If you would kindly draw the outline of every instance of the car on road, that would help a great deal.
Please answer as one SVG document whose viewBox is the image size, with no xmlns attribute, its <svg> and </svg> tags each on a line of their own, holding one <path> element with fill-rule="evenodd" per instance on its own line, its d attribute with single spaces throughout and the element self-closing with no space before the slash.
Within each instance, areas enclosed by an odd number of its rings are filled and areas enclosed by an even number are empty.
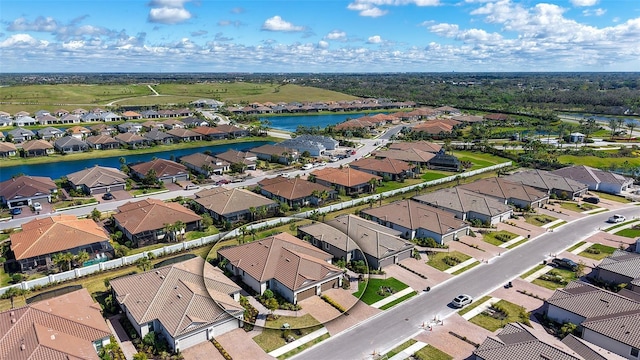
<svg viewBox="0 0 640 360">
<path fill-rule="evenodd" d="M 114 196 L 110 193 L 105 193 L 102 197 L 103 200 L 110 200 L 114 199 Z"/>
<path fill-rule="evenodd" d="M 626 219 L 623 215 L 615 214 L 609 218 L 608 221 L 610 223 L 620 223 L 626 221 Z"/>
<path fill-rule="evenodd" d="M 217 180 L 216 185 L 220 185 L 229 184 L 229 181 L 225 179 L 222 179 L 218 181 Z"/>
<path fill-rule="evenodd" d="M 11 215 L 20 215 L 22 213 L 22 209 L 20 208 L 12 208 L 10 211 Z"/>
<path fill-rule="evenodd" d="M 594 204 L 598 204 L 600 201 L 601 200 L 597 197 L 587 197 L 583 199 L 583 201 L 589 203 Z"/>
<path fill-rule="evenodd" d="M 461 308 L 472 303 L 473 302 L 473 298 L 469 295 L 465 294 L 461 294 L 454 298 L 452 302 L 452 305 L 457 308 Z"/>
<path fill-rule="evenodd" d="M 34 211 L 40 211 L 42 210 L 42 206 L 40 202 L 35 202 L 32 204 Z"/>
<path fill-rule="evenodd" d="M 553 258 L 552 263 L 558 267 L 565 268 L 570 270 L 575 271 L 578 269 L 578 264 L 570 259 L 566 258 Z"/>
<path fill-rule="evenodd" d="M 194 190 L 199 189 L 199 186 L 194 184 L 189 184 L 185 186 L 185 190 Z"/>
<path fill-rule="evenodd" d="M 311 164 L 307 163 L 309 164 L 304 164 L 302 167 L 303 170 L 309 170 L 313 168 L 313 164 Z"/>
<path fill-rule="evenodd" d="M 329 157 L 329 162 L 336 162 L 340 159 L 337 157 L 331 157 L 330 159 Z"/>
</svg>

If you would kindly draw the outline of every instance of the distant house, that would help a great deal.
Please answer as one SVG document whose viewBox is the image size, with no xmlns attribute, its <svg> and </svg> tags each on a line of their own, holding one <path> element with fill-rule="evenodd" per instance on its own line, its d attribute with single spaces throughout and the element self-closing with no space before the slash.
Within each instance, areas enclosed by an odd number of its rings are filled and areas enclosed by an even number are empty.
<svg viewBox="0 0 640 360">
<path fill-rule="evenodd" d="M 380 269 L 397 263 L 412 256 L 413 244 L 400 238 L 401 232 L 389 228 L 371 221 L 352 215 L 346 214 L 324 223 L 319 222 L 299 227 L 298 232 L 298 237 L 306 239 L 315 246 L 333 255 L 334 259 L 341 259 L 348 261 L 366 260 L 369 267 L 373 269 Z"/>
<path fill-rule="evenodd" d="M 428 167 L 429 162 L 437 155 L 431 152 L 427 152 L 416 148 L 411 148 L 404 150 L 396 149 L 382 150 L 373 152 L 372 156 L 377 159 L 392 159 L 402 161 L 413 164 L 420 167 Z"/>
<path fill-rule="evenodd" d="M 125 190 L 126 186 L 126 180 L 129 178 L 128 175 L 118 169 L 99 166 L 96 166 L 66 175 L 71 186 L 76 189 L 81 190 L 85 193 L 91 195 L 111 192 L 121 190 Z"/>
<path fill-rule="evenodd" d="M 462 164 L 455 156 L 441 152 L 438 152 L 432 159 L 428 161 L 427 166 L 431 169 L 439 170 L 452 171 L 457 172 L 462 170 Z"/>
<path fill-rule="evenodd" d="M 229 171 L 230 164 L 227 162 L 207 154 L 201 153 L 195 153 L 193 154 L 184 156 L 180 158 L 180 162 L 196 173 L 208 177 L 215 173 L 220 175 L 225 172 Z"/>
<path fill-rule="evenodd" d="M 210 123 L 206 120 L 200 119 L 196 117 L 186 117 L 188 118 L 184 118 L 181 120 L 185 125 L 185 126 L 189 128 L 202 127 L 209 127 Z"/>
<path fill-rule="evenodd" d="M 57 185 L 48 177 L 38 177 L 21 175 L 21 176 L 15 177 L 0 183 L 0 202 L 10 208 L 26 205 L 31 206 L 33 202 L 40 201 L 44 201 L 51 202 L 51 196 L 57 193 Z"/>
<path fill-rule="evenodd" d="M 81 126 L 74 126 L 67 129 L 67 134 L 80 140 L 84 140 L 86 137 L 91 135 L 91 130 Z"/>
<path fill-rule="evenodd" d="M 250 152 L 246 152 L 230 149 L 220 154 L 216 154 L 215 157 L 221 160 L 230 164 L 242 164 L 246 170 L 255 170 L 257 165 L 257 158 L 256 154 Z"/>
<path fill-rule="evenodd" d="M 111 136 L 117 132 L 116 128 L 110 125 L 106 124 L 95 124 L 97 125 L 90 126 L 89 129 L 90 129 L 92 134 L 97 135 L 104 135 Z"/>
<path fill-rule="evenodd" d="M 87 151 L 88 147 L 87 143 L 72 136 L 66 136 L 55 140 L 54 144 L 54 148 L 62 154 L 66 154 Z"/>
<path fill-rule="evenodd" d="M 220 107 L 224 106 L 225 103 L 214 99 L 199 99 L 192 102 L 190 103 L 193 105 L 197 107 L 204 108 L 209 108 L 215 110 L 219 109 Z"/>
<path fill-rule="evenodd" d="M 173 128 L 167 131 L 167 134 L 172 136 L 178 141 L 186 142 L 202 140 L 202 135 L 198 133 L 188 129 L 180 128 Z"/>
<path fill-rule="evenodd" d="M 139 247 L 157 243 L 162 240 L 166 241 L 171 239 L 171 235 L 168 236 L 166 227 L 181 222 L 184 226 L 176 231 L 182 235 L 187 231 L 199 229 L 202 218 L 192 211 L 177 203 L 164 203 L 163 201 L 149 198 L 141 201 L 127 203 L 118 207 L 118 213 L 112 216 L 116 227 L 132 242 L 135 247 Z"/>
<path fill-rule="evenodd" d="M 297 150 L 285 147 L 274 145 L 268 144 L 253 148 L 250 151 L 256 155 L 258 159 L 271 162 L 275 162 L 283 164 L 288 165 L 297 160 L 300 154 Z"/>
<path fill-rule="evenodd" d="M 139 119 L 143 118 L 141 117 L 143 116 L 139 113 L 132 111 L 124 111 L 126 112 L 122 113 L 122 117 L 128 120 Z"/>
<path fill-rule="evenodd" d="M 33 131 L 19 127 L 18 128 L 8 131 L 8 137 L 10 137 L 13 142 L 17 144 L 25 142 L 31 140 L 35 137 L 35 133 Z"/>
<path fill-rule="evenodd" d="M 57 123 L 64 124 L 76 124 L 81 122 L 81 120 L 80 116 L 73 114 L 68 114 L 61 116 Z"/>
<path fill-rule="evenodd" d="M 173 183 L 181 181 L 187 181 L 189 178 L 189 173 L 186 166 L 173 161 L 158 158 L 151 161 L 137 164 L 129 166 L 133 175 L 141 179 L 145 177 L 152 169 L 155 173 L 158 180 L 165 183 Z"/>
<path fill-rule="evenodd" d="M 394 150 L 401 150 L 405 151 L 411 149 L 415 149 L 431 153 L 438 153 L 442 151 L 442 145 L 436 143 L 425 141 L 416 141 L 414 142 L 393 142 L 388 145 L 388 148 Z"/>
<path fill-rule="evenodd" d="M 161 131 L 155 128 L 143 134 L 143 136 L 151 142 L 155 143 L 156 144 L 170 144 L 174 142 L 175 138 L 175 137 L 165 132 Z"/>
<path fill-rule="evenodd" d="M 86 142 L 88 146 L 94 149 L 99 149 L 103 150 L 110 149 L 116 149 L 120 147 L 120 142 L 110 136 L 106 135 L 98 135 L 94 136 L 90 136 L 86 138 Z"/>
<path fill-rule="evenodd" d="M 249 130 L 238 127 L 233 125 L 227 124 L 221 124 L 216 126 L 217 129 L 225 133 L 230 137 L 236 138 L 241 137 L 249 136 L 250 133 Z"/>
<path fill-rule="evenodd" d="M 140 133 L 143 127 L 141 124 L 132 122 L 124 122 L 126 123 L 118 124 L 117 127 L 118 131 L 122 133 Z"/>
<path fill-rule="evenodd" d="M 37 133 L 38 137 L 44 140 L 49 140 L 57 138 L 64 136 L 64 132 L 62 130 L 52 127 L 49 127 L 38 130 Z"/>
<path fill-rule="evenodd" d="M 372 192 L 375 187 L 382 179 L 382 177 L 351 168 L 342 168 L 344 169 L 326 167 L 321 169 L 315 170 L 310 174 L 316 179 L 313 181 L 328 187 L 333 187 L 339 192 L 342 188 L 346 195 L 357 194 L 368 192 Z"/>
<path fill-rule="evenodd" d="M 118 278 L 109 281 L 115 300 L 139 336 L 143 338 L 152 331 L 166 339 L 172 351 L 179 352 L 201 343 L 213 340 L 214 338 L 240 327 L 242 323 L 244 309 L 238 304 L 241 288 L 235 284 L 218 269 L 199 256 L 188 260 L 161 267 L 150 271 Z"/>
<path fill-rule="evenodd" d="M 16 116 L 13 122 L 15 126 L 23 127 L 24 126 L 30 126 L 37 125 L 38 121 L 34 118 L 29 116 Z"/>
<path fill-rule="evenodd" d="M 175 119 L 168 119 L 161 122 L 166 129 L 183 129 L 187 126 L 179 120 Z M 161 116 L 168 117 L 173 117 L 173 115 L 170 111 L 162 113 L 163 111 L 164 110 L 160 110 L 159 112 Z"/>
<path fill-rule="evenodd" d="M 605 171 L 587 166 L 581 165 L 579 166 L 570 166 L 552 171 L 551 173 L 557 175 L 577 181 L 581 183 L 587 184 L 589 190 L 598 191 L 613 194 L 619 194 L 632 187 L 634 182 L 633 178 L 628 177 L 608 171 Z"/>
<path fill-rule="evenodd" d="M 46 156 L 54 153 L 54 146 L 48 142 L 44 140 L 31 140 L 22 144 L 22 156 L 27 157 Z"/>
<path fill-rule="evenodd" d="M 368 209 L 364 209 L 360 212 L 364 217 L 395 230 L 402 232 L 402 237 L 411 240 L 415 238 L 432 238 L 437 242 L 441 244 L 454 240 L 460 235 L 467 235 L 469 230 L 469 224 L 462 220 L 456 218 L 453 213 L 430 206 L 411 200 L 401 200 L 380 207 Z"/>
<path fill-rule="evenodd" d="M 578 132 L 574 132 L 569 135 L 569 142 L 574 143 L 582 143 L 585 141 L 586 137 L 586 135 Z"/>
<path fill-rule="evenodd" d="M 115 136 L 115 139 L 123 145 L 129 146 L 133 148 L 146 147 L 150 142 L 150 140 L 137 134 L 131 133 L 123 133 Z"/>
<path fill-rule="evenodd" d="M 22 225 L 22 231 L 10 235 L 11 248 L 22 271 L 49 269 L 54 266 L 52 258 L 56 253 L 69 252 L 75 254 L 85 250 L 93 259 L 97 256 L 113 256 L 113 249 L 109 242 L 110 237 L 103 227 L 91 219 L 79 219 L 73 215 L 65 215 L 61 214 L 45 218 L 32 220 Z"/>
<path fill-rule="evenodd" d="M 122 119 L 123 118 L 119 115 L 109 111 L 110 112 L 106 112 L 99 114 L 100 119 L 105 122 L 118 121 Z"/>
<path fill-rule="evenodd" d="M 273 177 L 275 178 L 265 179 L 259 182 L 260 190 L 261 194 L 276 201 L 286 203 L 292 207 L 302 207 L 309 204 L 318 205 L 322 202 L 324 197 L 324 201 L 333 199 L 336 195 L 336 191 L 329 187 L 298 178 L 291 179 L 283 177 Z"/>
<path fill-rule="evenodd" d="M 415 174 L 419 172 L 415 164 L 408 163 L 403 161 L 389 158 L 381 159 L 377 159 L 372 157 L 368 157 L 351 162 L 349 166 L 354 169 L 362 171 L 382 177 L 383 179 L 387 179 L 395 181 L 408 178 L 412 178 Z"/>
<path fill-rule="evenodd" d="M 584 195 L 588 189 L 588 185 L 563 176 L 557 175 L 547 171 L 534 169 L 519 172 L 505 177 L 507 180 L 520 183 L 537 188 L 546 192 L 551 195 L 554 194 L 560 198 L 565 198 L 572 199 Z"/>
<path fill-rule="evenodd" d="M 507 121 L 509 119 L 508 115 L 500 113 L 492 113 L 484 115 L 484 119 L 490 121 L 498 123 Z"/>
<path fill-rule="evenodd" d="M 529 208 L 535 208 L 540 207 L 548 202 L 549 197 L 547 192 L 534 187 L 515 182 L 510 181 L 500 177 L 478 179 L 471 183 L 460 185 L 461 188 L 496 198 L 508 204 L 512 204 L 517 207 L 522 209 Z"/>
<path fill-rule="evenodd" d="M 226 263 L 226 269 L 238 277 L 253 290 L 260 294 L 264 293 L 268 288 L 279 294 L 289 302 L 295 304 L 305 299 L 318 295 L 331 288 L 338 288 L 342 286 L 342 270 L 331 264 L 332 256 L 310 244 L 287 233 L 282 233 L 270 237 L 249 243 L 218 250 L 218 258 Z"/>
<path fill-rule="evenodd" d="M 218 140 L 226 138 L 227 135 L 228 134 L 220 130 L 215 127 L 205 126 L 199 126 L 194 128 L 193 127 L 193 131 L 201 135 L 204 139 L 209 140 Z"/>
<path fill-rule="evenodd" d="M 513 209 L 504 202 L 492 197 L 470 191 L 460 187 L 452 187 L 439 190 L 422 195 L 414 196 L 413 200 L 421 203 L 439 208 L 453 213 L 458 218 L 462 220 L 478 220 L 485 224 L 494 225 L 509 219 L 513 213 Z"/>
<path fill-rule="evenodd" d="M 252 221 L 259 216 L 258 210 L 264 209 L 264 215 L 268 217 L 272 216 L 278 206 L 276 202 L 263 196 L 244 189 L 236 188 L 231 189 L 223 187 L 218 187 L 197 192 L 195 201 L 199 206 L 201 210 L 207 212 L 215 220 L 221 223 L 227 221 L 233 223 L 240 221 Z M 256 211 L 252 214 L 252 210 Z"/>
<path fill-rule="evenodd" d="M 16 147 L 13 143 L 5 142 L 0 142 L 0 157 L 4 157 L 3 158 L 15 156 L 17 155 L 18 151 Z"/>
<path fill-rule="evenodd" d="M 98 353 L 102 348 L 110 343 L 111 332 L 102 316 L 100 305 L 96 304 L 86 288 L 78 290 L 36 302 L 0 313 L 0 326 L 3 330 L 3 335 L 0 341 L 0 359 L 73 359 L 100 360 Z"/>
</svg>

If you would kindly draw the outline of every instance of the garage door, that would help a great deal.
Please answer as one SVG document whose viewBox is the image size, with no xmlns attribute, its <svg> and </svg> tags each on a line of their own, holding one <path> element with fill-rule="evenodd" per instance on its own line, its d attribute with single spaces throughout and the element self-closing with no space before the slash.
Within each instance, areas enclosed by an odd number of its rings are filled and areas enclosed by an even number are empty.
<svg viewBox="0 0 640 360">
<path fill-rule="evenodd" d="M 325 291 L 332 288 L 337 288 L 338 286 L 338 279 L 334 279 L 334 280 L 327 282 L 321 285 L 321 291 Z"/>
<path fill-rule="evenodd" d="M 300 301 L 316 295 L 316 289 L 317 288 L 313 287 L 312 288 L 305 290 L 297 294 L 297 301 Z"/>
<path fill-rule="evenodd" d="M 213 330 L 213 337 L 219 336 L 228 332 L 236 329 L 239 328 L 239 322 L 237 319 L 233 318 L 226 322 L 216 325 Z"/>
<path fill-rule="evenodd" d="M 196 333 L 186 337 L 178 339 L 178 346 L 181 351 L 205 341 L 207 341 L 207 329 L 205 328 Z"/>
</svg>

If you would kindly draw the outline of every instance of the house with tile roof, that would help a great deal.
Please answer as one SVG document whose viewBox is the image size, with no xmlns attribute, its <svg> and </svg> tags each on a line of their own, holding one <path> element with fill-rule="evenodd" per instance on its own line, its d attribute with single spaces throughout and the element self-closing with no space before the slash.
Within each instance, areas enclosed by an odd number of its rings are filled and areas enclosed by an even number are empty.
<svg viewBox="0 0 640 360">
<path fill-rule="evenodd" d="M 260 190 L 261 194 L 278 202 L 286 203 L 291 207 L 301 207 L 309 205 L 318 205 L 323 201 L 322 197 L 325 196 L 324 201 L 333 199 L 337 194 L 335 190 L 329 187 L 299 178 L 287 178 L 279 176 L 277 177 L 264 179 L 259 182 Z"/>
<path fill-rule="evenodd" d="M 307 151 L 310 155 L 315 157 L 323 155 L 326 150 L 334 150 L 338 145 L 338 141 L 329 137 L 317 135 L 303 134 L 290 139 L 285 140 L 278 145 L 295 149 L 301 154 Z"/>
<path fill-rule="evenodd" d="M 83 152 L 87 150 L 88 146 L 86 142 L 78 139 L 72 136 L 65 136 L 55 140 L 54 145 L 55 150 L 63 154 L 68 154 L 72 153 Z"/>
<path fill-rule="evenodd" d="M 129 121 L 117 125 L 117 128 L 119 132 L 124 133 L 139 133 L 143 130 L 143 125 L 139 123 L 133 122 L 129 122 Z"/>
<path fill-rule="evenodd" d="M 297 161 L 300 155 L 298 151 L 294 149 L 276 145 L 266 144 L 261 146 L 253 148 L 249 151 L 257 155 L 258 159 L 270 162 L 277 162 L 283 164 L 288 165 L 295 161 Z"/>
<path fill-rule="evenodd" d="M 175 127 L 167 131 L 167 134 L 173 136 L 176 142 L 186 142 L 197 141 L 202 140 L 202 136 L 200 133 L 184 128 L 177 128 Z"/>
<path fill-rule="evenodd" d="M 131 133 L 122 133 L 115 136 L 115 139 L 123 145 L 125 145 L 135 149 L 136 148 L 143 147 L 147 146 L 150 142 L 150 140 L 144 137 L 137 134 Z"/>
<path fill-rule="evenodd" d="M 199 206 L 201 210 L 207 212 L 215 220 L 221 223 L 227 221 L 233 223 L 240 221 L 254 221 L 257 214 L 251 214 L 251 210 L 264 208 L 266 211 L 266 216 L 272 216 L 276 210 L 278 206 L 276 202 L 261 195 L 257 194 L 245 189 L 235 188 L 218 187 L 200 191 L 195 193 L 196 198 L 195 201 Z"/>
<path fill-rule="evenodd" d="M 324 223 L 319 222 L 299 227 L 298 232 L 298 237 L 306 240 L 321 249 L 333 255 L 334 258 L 349 261 L 365 260 L 369 268 L 378 270 L 411 257 L 414 246 L 411 242 L 401 239 L 401 232 L 351 214 L 345 214 Z"/>
<path fill-rule="evenodd" d="M 228 124 L 220 124 L 216 126 L 217 129 L 227 134 L 227 137 L 233 138 L 249 136 L 250 134 L 249 130 L 236 126 Z"/>
<path fill-rule="evenodd" d="M 214 174 L 220 175 L 230 170 L 230 164 L 227 162 L 210 155 L 202 153 L 195 153 L 181 157 L 180 158 L 180 162 L 197 174 L 200 174 L 208 177 Z"/>
<path fill-rule="evenodd" d="M 47 156 L 54 153 L 54 146 L 48 142 L 44 140 L 31 140 L 23 143 L 22 146 L 21 156 L 26 157 Z"/>
<path fill-rule="evenodd" d="M 122 113 L 122 117 L 128 120 L 137 119 L 141 119 L 142 117 L 142 115 L 134 111 L 124 111 L 126 112 Z"/>
<path fill-rule="evenodd" d="M 48 177 L 39 177 L 22 175 L 12 178 L 0 183 L 0 203 L 10 208 L 19 207 L 25 205 L 31 206 L 33 202 L 40 201 L 44 201 L 51 202 L 53 194 L 57 194 L 57 185 Z"/>
<path fill-rule="evenodd" d="M 199 256 L 188 260 L 141 273 L 112 279 L 110 283 L 114 298 L 141 338 L 152 332 L 164 336 L 173 352 L 178 352 L 207 341 L 240 327 L 242 323 L 244 309 L 238 304 L 241 289 L 216 268 Z"/>
<path fill-rule="evenodd" d="M 126 180 L 130 177 L 120 170 L 115 168 L 104 167 L 95 165 L 97 166 L 71 173 L 66 176 L 70 185 L 74 188 L 82 191 L 86 194 L 92 195 L 97 194 L 107 193 L 120 190 L 125 190 L 126 186 Z"/>
<path fill-rule="evenodd" d="M 198 118 L 196 117 L 186 117 L 188 118 L 183 118 L 181 121 L 184 123 L 187 128 L 204 127 L 208 127 L 211 125 L 210 124 L 207 120 Z"/>
<path fill-rule="evenodd" d="M 120 146 L 120 142 L 108 135 L 96 135 L 87 137 L 85 141 L 89 147 L 97 150 L 118 149 Z"/>
<path fill-rule="evenodd" d="M 403 238 L 410 240 L 417 238 L 432 238 L 437 242 L 441 244 L 454 240 L 461 235 L 467 235 L 470 227 L 468 223 L 455 217 L 453 213 L 430 206 L 411 200 L 401 200 L 390 204 L 375 208 L 365 209 L 361 211 L 362 216 L 380 224 L 401 232 Z"/>
<path fill-rule="evenodd" d="M 66 130 L 67 134 L 81 140 L 85 139 L 86 137 L 91 135 L 91 130 L 81 126 L 75 126 L 71 127 Z"/>
<path fill-rule="evenodd" d="M 226 151 L 215 155 L 216 158 L 230 164 L 241 164 L 244 170 L 256 170 L 257 164 L 257 155 L 251 152 L 240 151 L 232 149 Z"/>
<path fill-rule="evenodd" d="M 144 133 L 142 136 L 147 139 L 151 142 L 160 145 L 164 145 L 171 144 L 175 141 L 175 137 L 157 128 L 154 128 L 149 131 Z"/>
<path fill-rule="evenodd" d="M 337 168 L 327 167 L 313 171 L 311 174 L 314 178 L 314 182 L 321 184 L 325 186 L 335 188 L 337 191 L 344 190 L 346 195 L 358 194 L 367 192 L 371 192 L 375 189 L 375 185 L 379 183 L 382 179 L 382 177 L 352 168 L 346 167 L 341 169 Z"/>
<path fill-rule="evenodd" d="M 627 190 L 632 187 L 634 182 L 633 178 L 607 171 L 594 168 L 587 166 L 582 165 L 578 166 L 570 166 L 552 171 L 551 173 L 557 175 L 577 181 L 588 185 L 588 190 L 599 191 L 612 194 L 619 194 Z"/>
<path fill-rule="evenodd" d="M 217 129 L 216 127 L 208 126 L 198 126 L 192 129 L 192 130 L 197 133 L 201 135 L 204 139 L 209 140 L 218 140 L 226 138 L 227 134 L 221 130 Z"/>
<path fill-rule="evenodd" d="M 182 164 L 169 160 L 158 158 L 151 161 L 136 164 L 129 166 L 132 172 L 132 175 L 140 179 L 144 178 L 152 169 L 155 173 L 158 180 L 164 183 L 173 183 L 181 181 L 187 181 L 189 178 L 189 172 L 186 166 Z"/>
<path fill-rule="evenodd" d="M 71 114 L 67 114 L 65 115 L 60 117 L 60 120 L 59 118 L 58 123 L 63 124 L 76 124 L 81 122 L 81 119 L 79 115 Z"/>
<path fill-rule="evenodd" d="M 117 133 L 117 128 L 111 125 L 107 124 L 95 124 L 97 125 L 90 126 L 89 129 L 93 135 L 104 135 L 111 136 Z"/>
<path fill-rule="evenodd" d="M 13 143 L 7 142 L 0 142 L 0 157 L 4 158 L 9 157 L 15 156 L 19 153 L 16 147 Z"/>
<path fill-rule="evenodd" d="M 584 195 L 588 189 L 588 185 L 578 181 L 543 170 L 533 169 L 518 172 L 505 177 L 506 180 L 519 183 L 537 188 L 546 192 L 550 195 L 554 193 L 556 197 L 572 199 Z"/>
<path fill-rule="evenodd" d="M 168 233 L 166 228 L 179 222 L 183 224 L 182 229 L 177 229 L 177 233 L 183 234 L 187 231 L 192 231 L 200 228 L 202 218 L 197 214 L 178 203 L 170 202 L 166 203 L 157 199 L 148 198 L 137 202 L 129 202 L 118 207 L 118 213 L 113 216 L 115 226 L 122 231 L 123 235 L 132 242 L 135 247 L 139 247 L 157 243 L 161 241 L 169 241 L 173 237 Z M 174 240 L 180 240 L 176 237 Z"/>
<path fill-rule="evenodd" d="M 7 132 L 7 137 L 11 138 L 11 141 L 16 144 L 25 142 L 31 140 L 35 137 L 35 133 L 31 130 L 18 127 L 18 128 L 11 130 Z"/>
<path fill-rule="evenodd" d="M 11 233 L 10 238 L 11 248 L 20 267 L 21 271 L 26 271 L 48 269 L 54 265 L 52 258 L 55 254 L 63 252 L 70 252 L 75 255 L 81 251 L 86 251 L 92 258 L 106 256 L 113 257 L 113 249 L 109 242 L 110 237 L 103 227 L 91 219 L 79 219 L 73 215 L 65 215 L 61 214 L 45 218 L 35 219 L 23 224 L 21 232 Z"/>
<path fill-rule="evenodd" d="M 384 179 L 396 181 L 414 177 L 415 173 L 419 173 L 419 169 L 416 165 L 400 160 L 389 158 L 379 159 L 372 157 L 367 157 L 349 163 L 349 167 L 375 175 L 380 176 Z"/>
<path fill-rule="evenodd" d="M 640 280 L 640 253 L 636 253 L 619 250 L 615 250 L 613 254 L 603 259 L 601 263 L 596 267 L 594 277 L 607 283 L 618 284 L 628 284 L 634 287 L 632 284 L 635 280 Z"/>
<path fill-rule="evenodd" d="M 405 151 L 411 149 L 417 149 L 425 152 L 434 153 L 434 154 L 442 151 L 442 145 L 435 143 L 421 140 L 423 141 L 405 142 L 393 142 L 388 145 L 389 149 L 399 150 L 403 150 Z"/>
<path fill-rule="evenodd" d="M 478 179 L 471 183 L 460 185 L 459 187 L 481 194 L 493 197 L 508 204 L 511 204 L 521 209 L 541 207 L 548 202 L 549 198 L 547 192 L 531 186 L 525 185 L 521 183 L 507 180 L 501 177 Z"/>
<path fill-rule="evenodd" d="M 39 138 L 40 138 L 44 140 L 49 140 L 57 138 L 64 136 L 64 132 L 62 130 L 52 127 L 45 127 L 47 128 L 40 129 L 36 132 Z"/>
<path fill-rule="evenodd" d="M 585 321 L 581 323 L 582 331 L 582 339 L 598 346 L 609 350 L 620 356 L 630 359 L 636 359 L 640 358 L 640 310 L 632 310 L 634 311 L 623 312 L 613 315 L 606 315 L 589 318 Z"/>
<path fill-rule="evenodd" d="M 168 119 L 161 122 L 163 125 L 165 129 L 183 129 L 187 126 L 183 123 L 179 120 L 175 119 Z M 174 117 L 174 114 L 169 110 L 159 110 L 158 112 L 161 117 Z"/>
<path fill-rule="evenodd" d="M 226 268 L 247 285 L 261 295 L 268 289 L 278 293 L 289 302 L 295 304 L 300 301 L 320 294 L 328 289 L 342 287 L 342 269 L 331 264 L 332 255 L 319 249 L 311 244 L 287 233 L 281 233 L 270 237 L 245 244 L 226 248 L 218 250 L 218 258 L 226 264 Z"/>
<path fill-rule="evenodd" d="M 489 225 L 495 225 L 506 220 L 510 219 L 513 213 L 513 209 L 502 201 L 495 198 L 473 192 L 460 187 L 452 187 L 439 190 L 422 195 L 411 197 L 415 201 L 442 209 L 453 213 L 457 218 L 469 221 L 476 220 Z"/>
<path fill-rule="evenodd" d="M 111 332 L 102 316 L 100 304 L 94 302 L 88 291 L 85 288 L 45 300 L 32 303 L 22 307 L 5 311 L 0 314 L 0 358 L 16 360 L 73 359 L 99 360 L 98 353 L 105 345 L 110 343 Z"/>
<path fill-rule="evenodd" d="M 372 152 L 372 157 L 379 159 L 393 159 L 413 164 L 419 167 L 429 167 L 429 162 L 437 155 L 434 153 L 425 151 L 415 148 L 410 148 L 405 150 L 395 149 L 381 150 Z"/>
<path fill-rule="evenodd" d="M 17 113 L 13 122 L 15 126 L 23 127 L 24 126 L 29 126 L 38 125 L 38 121 L 34 118 L 30 116 L 17 116 Z"/>
</svg>

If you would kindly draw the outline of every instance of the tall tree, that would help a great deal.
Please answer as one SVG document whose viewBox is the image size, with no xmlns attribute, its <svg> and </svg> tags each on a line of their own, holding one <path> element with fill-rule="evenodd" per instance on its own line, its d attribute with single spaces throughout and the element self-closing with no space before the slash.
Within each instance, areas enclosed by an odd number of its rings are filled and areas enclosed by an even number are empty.
<svg viewBox="0 0 640 360">
<path fill-rule="evenodd" d="M 629 131 L 629 141 L 630 141 L 633 135 L 633 130 L 638 126 L 638 122 L 635 120 L 628 120 L 625 125 L 626 127 Z"/>
<path fill-rule="evenodd" d="M 75 257 L 75 262 L 80 266 L 82 266 L 85 262 L 89 261 L 91 257 L 87 251 L 81 250 L 83 251 L 78 252 L 78 253 Z"/>
<path fill-rule="evenodd" d="M 148 257 L 144 256 L 135 261 L 136 266 L 142 270 L 143 272 L 148 270 L 151 269 L 152 265 L 150 260 Z"/>
</svg>

